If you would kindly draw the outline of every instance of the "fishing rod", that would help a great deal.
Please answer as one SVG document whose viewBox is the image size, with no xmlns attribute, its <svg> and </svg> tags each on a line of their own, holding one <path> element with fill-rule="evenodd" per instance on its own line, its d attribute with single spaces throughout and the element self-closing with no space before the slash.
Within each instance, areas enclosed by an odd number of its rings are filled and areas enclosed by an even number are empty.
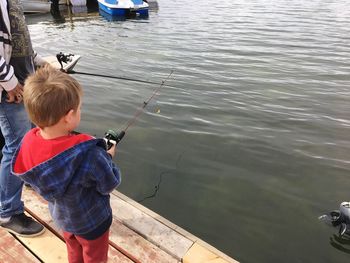
<svg viewBox="0 0 350 263">
<path fill-rule="evenodd" d="M 149 81 L 143 80 L 130 78 L 126 77 L 116 76 L 109 75 L 99 74 L 84 72 L 77 71 L 71 70 L 69 70 L 65 73 L 72 74 L 79 74 L 83 75 L 92 76 L 108 78 L 124 80 L 129 81 L 142 83 L 151 84 L 158 84 L 160 83 Z"/>
<path fill-rule="evenodd" d="M 157 94 L 160 90 L 165 84 L 166 81 L 170 78 L 174 71 L 172 69 L 170 73 L 164 80 L 163 79 L 159 87 L 155 89 L 149 98 L 145 101 L 142 104 L 136 111 L 134 115 L 124 126 L 124 128 L 122 128 L 120 133 L 118 133 L 114 130 L 110 129 L 105 133 L 105 137 L 107 145 L 107 149 L 109 149 L 114 145 L 118 144 L 122 139 L 125 135 L 128 129 L 137 121 L 141 114 L 142 114 L 149 103 Z"/>
<path fill-rule="evenodd" d="M 85 72 L 76 71 L 72 69 L 69 69 L 65 71 L 68 74 L 77 74 L 91 76 L 102 77 L 107 78 L 118 79 L 128 81 L 143 83 L 150 84 L 159 84 L 158 82 L 154 82 L 150 81 L 137 79 L 119 76 L 115 76 L 103 74 L 100 74 Z M 61 52 L 55 55 L 61 67 L 61 70 L 63 70 L 63 63 L 69 63 L 74 55 L 75 54 L 65 54 Z"/>
</svg>

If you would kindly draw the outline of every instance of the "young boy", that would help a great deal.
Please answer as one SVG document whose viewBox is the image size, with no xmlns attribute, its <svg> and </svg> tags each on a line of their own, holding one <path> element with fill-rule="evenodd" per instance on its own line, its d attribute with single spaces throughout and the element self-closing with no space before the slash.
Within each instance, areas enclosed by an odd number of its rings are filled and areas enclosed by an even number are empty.
<svg viewBox="0 0 350 263">
<path fill-rule="evenodd" d="M 17 176 L 30 185 L 49 202 L 49 210 L 54 221 L 62 230 L 67 245 L 69 262 L 107 262 L 109 230 L 112 220 L 112 213 L 109 201 L 109 193 L 113 191 L 120 182 L 120 172 L 111 159 L 115 153 L 115 146 L 106 152 L 105 140 L 101 139 L 96 139 L 86 134 L 77 134 L 73 133 L 80 123 L 82 89 L 78 82 L 67 74 L 54 69 L 49 66 L 45 66 L 26 79 L 24 89 L 24 103 L 30 119 L 37 127 L 29 131 L 25 136 L 15 154 L 12 165 L 13 174 Z"/>
</svg>

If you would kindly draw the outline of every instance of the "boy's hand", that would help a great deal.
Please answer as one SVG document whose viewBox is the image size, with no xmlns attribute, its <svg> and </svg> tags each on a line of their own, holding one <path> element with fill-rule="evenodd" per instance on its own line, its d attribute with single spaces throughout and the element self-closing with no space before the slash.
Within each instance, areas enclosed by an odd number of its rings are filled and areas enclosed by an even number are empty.
<svg viewBox="0 0 350 263">
<path fill-rule="evenodd" d="M 116 152 L 116 144 L 112 144 L 114 145 L 106 152 L 109 153 L 112 157 L 113 158 L 115 156 Z"/>
</svg>

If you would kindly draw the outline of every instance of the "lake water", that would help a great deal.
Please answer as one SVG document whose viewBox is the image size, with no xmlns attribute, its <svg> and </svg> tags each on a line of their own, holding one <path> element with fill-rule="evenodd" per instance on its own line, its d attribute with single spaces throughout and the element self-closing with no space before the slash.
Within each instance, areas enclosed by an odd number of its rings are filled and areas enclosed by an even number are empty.
<svg viewBox="0 0 350 263">
<path fill-rule="evenodd" d="M 345 262 L 349 261 L 350 241 L 336 238 L 337 229 L 330 228 L 318 221 L 318 216 L 330 210 L 337 209 L 342 201 L 350 199 L 350 1 L 292 0 L 234 0 L 212 1 L 159 0 L 159 9 L 151 11 L 148 19 L 111 20 L 94 12 L 63 11 L 61 17 L 45 15 L 27 17 L 35 49 L 42 55 L 53 55 L 61 51 L 78 54 L 83 57 L 74 70 L 78 71 L 141 79 L 159 83 L 175 70 L 158 95 L 147 106 L 145 112 L 129 130 L 118 148 L 118 154 L 115 160 L 122 170 L 123 180 L 119 190 L 221 250 L 241 262 Z M 99 136 L 109 129 L 121 129 L 159 86 L 76 74 L 84 89 L 83 114 L 80 130 Z M 149 198 L 155 191 L 160 185 L 155 197 Z"/>
</svg>

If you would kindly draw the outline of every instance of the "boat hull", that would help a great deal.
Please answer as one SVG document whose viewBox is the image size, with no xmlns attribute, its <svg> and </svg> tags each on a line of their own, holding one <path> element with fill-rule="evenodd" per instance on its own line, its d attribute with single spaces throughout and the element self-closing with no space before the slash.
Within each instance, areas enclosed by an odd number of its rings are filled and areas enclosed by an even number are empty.
<svg viewBox="0 0 350 263">
<path fill-rule="evenodd" d="M 35 0 L 25 0 L 27 1 L 22 1 L 22 5 L 23 7 L 24 13 L 46 13 L 50 12 L 51 4 L 51 3 L 47 1 Z"/>
<path fill-rule="evenodd" d="M 100 9 L 108 14 L 112 16 L 126 16 L 135 14 L 141 16 L 148 16 L 148 6 L 146 7 L 126 8 L 121 8 L 117 7 L 117 5 L 114 6 L 106 4 L 104 1 L 101 1 L 99 0 L 98 3 Z"/>
</svg>

